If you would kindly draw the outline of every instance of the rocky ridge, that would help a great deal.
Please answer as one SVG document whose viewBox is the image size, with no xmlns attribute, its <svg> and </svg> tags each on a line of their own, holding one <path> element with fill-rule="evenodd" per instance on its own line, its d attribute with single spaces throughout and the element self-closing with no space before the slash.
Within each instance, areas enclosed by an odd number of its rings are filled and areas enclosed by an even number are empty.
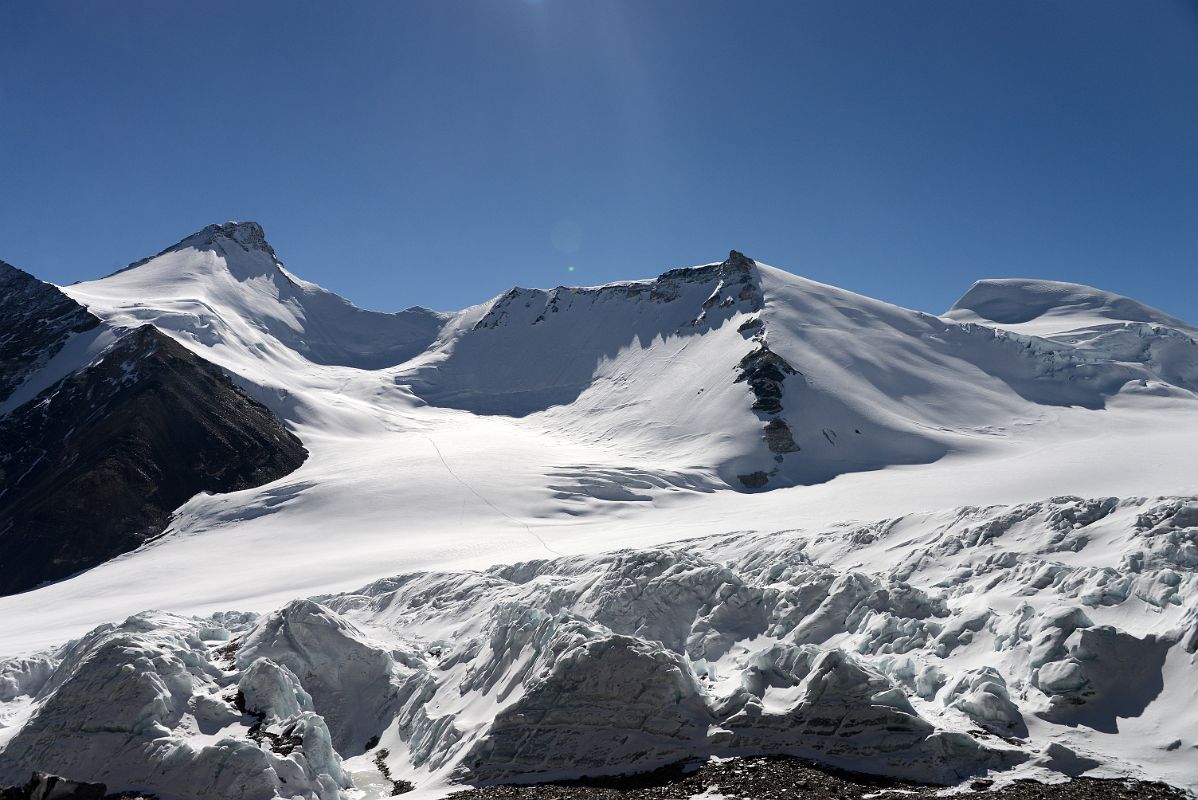
<svg viewBox="0 0 1198 800">
<path fill-rule="evenodd" d="M 227 492 L 259 485 L 294 471 L 307 457 L 302 444 L 266 408 L 243 392 L 223 373 L 152 327 L 145 326 L 124 336 L 92 362 L 0 420 L 0 561 L 9 566 L 0 573 L 0 593 L 12 593 L 92 567 L 116 555 L 133 549 L 164 530 L 172 511 L 197 492 Z"/>
<path fill-rule="evenodd" d="M 56 288 L 0 260 L 0 333 L 0 403 L 8 398 L 18 386 L 55 356 L 72 336 L 98 327 L 101 321 Z"/>
</svg>

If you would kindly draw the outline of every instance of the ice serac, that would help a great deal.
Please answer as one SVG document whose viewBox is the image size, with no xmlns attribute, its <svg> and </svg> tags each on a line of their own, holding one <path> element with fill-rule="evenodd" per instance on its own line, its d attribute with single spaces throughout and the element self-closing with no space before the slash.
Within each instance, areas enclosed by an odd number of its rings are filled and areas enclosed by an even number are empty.
<svg viewBox="0 0 1198 800">
<path fill-rule="evenodd" d="M 417 307 L 392 314 L 362 310 L 340 296 L 288 273 L 256 222 L 232 222 L 210 225 L 152 257 L 136 262 L 107 278 L 64 287 L 64 291 L 108 321 L 125 325 L 150 323 L 201 348 L 225 346 L 270 357 L 279 345 L 315 364 L 377 369 L 398 364 L 420 353 L 433 342 L 448 316 Z"/>
<path fill-rule="evenodd" d="M 612 772 L 622 763 L 641 769 L 677 761 L 680 753 L 704 750 L 707 729 L 713 720 L 691 671 L 681 655 L 644 640 L 597 630 L 580 620 L 562 620 L 542 650 L 535 674 L 520 699 L 498 713 L 485 736 L 463 757 L 462 778 L 485 783 L 506 779 L 523 779 L 572 773 Z"/>
<path fill-rule="evenodd" d="M 249 634 L 237 655 L 237 663 L 245 668 L 269 662 L 287 670 L 308 695 L 313 708 L 327 721 L 334 746 L 344 755 L 358 755 L 382 732 L 396 711 L 400 680 L 397 663 L 388 649 L 372 642 L 349 622 L 314 602 L 303 600 L 294 602 L 264 620 Z M 272 702 L 263 706 L 263 710 L 276 710 L 279 704 Z"/>
<path fill-rule="evenodd" d="M 226 492 L 261 485 L 295 470 L 307 457 L 303 444 L 264 407 L 244 393 L 223 372 L 148 325 L 123 335 L 93 361 L 0 420 L 0 564 L 0 595 L 17 592 L 85 570 L 138 546 L 165 529 L 172 511 L 198 492 Z"/>
<path fill-rule="evenodd" d="M 519 782 L 644 770 L 690 758 L 741 753 L 787 753 L 885 773 L 952 782 L 992 767 L 1015 764 L 1027 757 L 1014 748 L 990 746 L 962 733 L 943 730 L 912 707 L 902 686 L 860 657 L 831 644 L 848 632 L 865 630 L 875 607 L 906 621 L 929 615 L 938 602 L 909 587 L 874 582 L 839 605 L 839 621 L 808 637 L 821 644 L 791 644 L 806 611 L 828 596 L 834 572 L 813 566 L 800 551 L 779 549 L 774 568 L 760 570 L 752 555 L 720 562 L 708 551 L 661 549 L 528 563 L 493 569 L 482 575 L 410 575 L 382 581 L 350 595 L 324 598 L 329 607 L 402 637 L 421 629 L 454 630 L 454 639 L 430 642 L 424 714 L 383 734 L 393 773 L 414 776 L 448 770 L 456 779 L 474 783 Z M 422 754 L 431 729 L 442 742 L 433 758 Z M 423 755 L 405 758 L 415 748 Z"/>
<path fill-rule="evenodd" d="M 70 779 L 103 782 L 113 791 L 141 791 L 178 800 L 208 800 L 213 797 L 264 800 L 284 796 L 315 800 L 340 800 L 341 790 L 352 785 L 331 745 L 322 719 L 301 710 L 287 720 L 286 735 L 257 741 L 249 732 L 256 721 L 237 708 L 227 672 L 212 659 L 201 622 L 165 614 L 144 614 L 98 629 L 59 653 L 56 669 L 41 686 L 28 687 L 37 700 L 37 710 L 4 749 L 0 761 L 0 785 L 23 783 L 32 771 L 52 772 Z"/>
</svg>

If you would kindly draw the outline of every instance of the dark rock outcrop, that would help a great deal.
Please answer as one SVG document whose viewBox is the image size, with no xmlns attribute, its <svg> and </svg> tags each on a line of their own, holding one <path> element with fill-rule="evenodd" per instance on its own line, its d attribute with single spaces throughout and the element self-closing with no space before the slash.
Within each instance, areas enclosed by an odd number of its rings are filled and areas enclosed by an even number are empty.
<svg viewBox="0 0 1198 800">
<path fill-rule="evenodd" d="M 70 375 L 0 420 L 0 565 L 0 594 L 10 594 L 87 569 L 135 548 L 164 530 L 174 509 L 199 492 L 226 492 L 257 486 L 288 474 L 302 464 L 307 454 L 302 444 L 264 407 L 238 388 L 224 372 L 148 325 L 127 334 L 87 366 Z"/>
<path fill-rule="evenodd" d="M 757 471 L 752 473 L 739 475 L 737 477 L 746 488 L 753 489 L 763 488 L 768 482 L 769 478 L 769 474 L 763 471 Z"/>
<path fill-rule="evenodd" d="M 738 326 L 737 331 L 741 333 L 746 333 L 758 331 L 763 328 L 763 323 L 759 317 L 750 317 L 743 322 Z"/>
<path fill-rule="evenodd" d="M 786 420 L 780 416 L 783 410 L 782 399 L 785 389 L 785 382 L 788 377 L 800 374 L 783 358 L 772 351 L 764 340 L 764 328 L 754 337 L 759 346 L 739 361 L 735 382 L 747 382 L 755 398 L 751 408 L 767 421 L 763 431 L 763 439 L 776 461 L 782 461 L 784 454 L 797 452 L 801 449 L 796 441 Z M 746 489 L 758 489 L 765 486 L 774 472 L 759 472 L 737 476 Z"/>
<path fill-rule="evenodd" d="M 773 418 L 765 427 L 764 437 L 767 445 L 771 452 L 779 455 L 799 451 L 800 447 L 794 440 L 790 428 L 782 418 Z"/>
<path fill-rule="evenodd" d="M 99 320 L 52 285 L 43 282 L 0 260 L 0 401 L 4 400 L 30 375 L 53 357 L 72 335 L 95 328 L 100 324 Z"/>
<path fill-rule="evenodd" d="M 108 797 L 106 784 L 100 783 L 89 783 L 74 781 L 55 775 L 38 772 L 34 772 L 28 782 L 23 786 L 18 787 L 0 788 L 0 800 L 104 800 Z"/>
<path fill-rule="evenodd" d="M 762 343 L 758 348 L 744 357 L 739 364 L 739 373 L 735 382 L 747 381 L 755 397 L 752 409 L 771 415 L 780 413 L 782 409 L 781 398 L 784 390 L 783 383 L 787 376 L 797 374 L 796 370 L 780 356 L 771 351 L 766 343 Z"/>
</svg>

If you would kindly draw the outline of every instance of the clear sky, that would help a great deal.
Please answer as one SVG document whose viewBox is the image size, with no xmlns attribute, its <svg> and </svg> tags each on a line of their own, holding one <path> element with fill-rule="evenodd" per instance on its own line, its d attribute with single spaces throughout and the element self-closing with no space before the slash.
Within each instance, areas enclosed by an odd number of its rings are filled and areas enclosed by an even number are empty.
<svg viewBox="0 0 1198 800">
<path fill-rule="evenodd" d="M 669 268 L 723 259 L 730 248 L 793 272 L 922 310 L 941 312 L 978 277 L 1042 277 L 1098 284 L 1198 321 L 1198 0 L 919 0 L 742 2 L 699 0 L 392 0 L 388 2 L 0 2 L 0 258 L 60 284 L 105 274 L 217 220 L 257 219 L 290 269 L 369 308 L 392 310 L 416 304 L 450 310 L 483 301 L 512 285 L 588 284 L 656 275 Z"/>
</svg>

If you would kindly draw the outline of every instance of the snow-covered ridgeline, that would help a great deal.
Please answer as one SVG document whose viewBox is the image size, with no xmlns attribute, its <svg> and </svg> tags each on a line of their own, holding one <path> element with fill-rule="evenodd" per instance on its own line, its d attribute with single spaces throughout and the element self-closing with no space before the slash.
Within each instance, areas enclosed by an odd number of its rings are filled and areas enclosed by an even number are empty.
<svg viewBox="0 0 1198 800">
<path fill-rule="evenodd" d="M 154 792 L 164 799 L 381 796 L 390 790 L 375 761 L 381 757 L 391 777 L 432 791 L 450 784 L 618 772 L 711 754 L 780 752 L 875 772 L 952 782 L 977 773 L 1135 775 L 1198 788 L 1194 671 L 1198 648 L 1198 498 L 1055 500 L 1012 507 L 969 508 L 824 530 L 728 535 L 667 547 L 530 562 L 473 572 L 411 573 L 375 582 L 356 592 L 295 601 L 269 615 L 222 613 L 203 619 L 148 612 L 51 651 L 0 663 L 0 783 L 23 781 L 32 768 Z"/>
<path fill-rule="evenodd" d="M 1189 400 L 1198 386 L 1198 351 L 1193 328 L 1155 309 L 1088 287 L 1042 281 L 990 281 L 979 284 L 944 318 L 895 306 L 762 265 L 734 251 L 724 262 L 667 271 L 657 278 L 595 287 L 515 288 L 487 303 L 447 315 L 416 308 L 394 314 L 365 311 L 287 272 L 255 222 L 209 226 L 162 253 L 114 275 L 62 289 L 113 325 L 153 324 L 229 371 L 300 433 L 360 435 L 366 427 L 393 427 L 417 405 L 498 417 L 515 430 L 564 436 L 587 447 L 627 452 L 654 470 L 707 469 L 733 489 L 815 484 L 849 472 L 928 462 L 979 446 L 973 431 L 1011 426 L 1055 408 L 1100 409 L 1117 396 Z M 745 359 L 764 347 L 784 366 L 768 406 L 745 375 Z M 1003 323 L 1021 303 L 1029 308 L 1045 337 Z"/>
</svg>

